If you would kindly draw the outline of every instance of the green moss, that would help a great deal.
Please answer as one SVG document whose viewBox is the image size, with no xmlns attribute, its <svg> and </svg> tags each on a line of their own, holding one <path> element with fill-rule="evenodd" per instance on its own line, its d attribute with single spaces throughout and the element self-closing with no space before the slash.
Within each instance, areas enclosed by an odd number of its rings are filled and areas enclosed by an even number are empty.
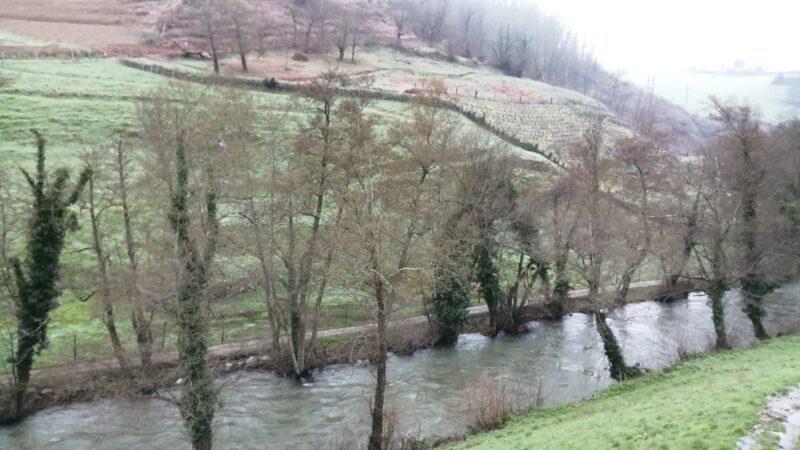
<svg viewBox="0 0 800 450">
<path fill-rule="evenodd" d="M 680 449 L 689 448 L 734 448 L 736 441 L 757 422 L 760 409 L 765 405 L 767 396 L 781 391 L 800 382 L 800 362 L 797 358 L 800 336 L 795 335 L 771 340 L 752 349 L 741 349 L 702 355 L 679 364 L 670 370 L 617 384 L 583 401 L 538 410 L 514 417 L 503 429 L 474 436 L 452 448 L 475 449 L 550 448 L 556 449 L 631 448 L 649 449 L 662 448 Z"/>
</svg>

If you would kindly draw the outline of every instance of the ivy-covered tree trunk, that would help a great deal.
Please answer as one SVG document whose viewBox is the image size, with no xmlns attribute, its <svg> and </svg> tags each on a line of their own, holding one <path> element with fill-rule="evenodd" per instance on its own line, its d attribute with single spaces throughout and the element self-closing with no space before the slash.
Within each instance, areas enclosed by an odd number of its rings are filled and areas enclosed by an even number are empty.
<svg viewBox="0 0 800 450">
<path fill-rule="evenodd" d="M 568 252 L 566 248 L 562 249 L 560 249 L 556 257 L 554 268 L 555 268 L 554 273 L 555 281 L 553 291 L 553 301 L 561 305 L 567 299 L 570 288 L 570 284 L 567 275 Z"/>
<path fill-rule="evenodd" d="M 205 211 L 208 230 L 205 249 L 201 252 L 190 230 L 189 196 L 189 169 L 182 137 L 176 152 L 176 189 L 171 208 L 171 220 L 182 268 L 178 288 L 178 320 L 179 332 L 178 341 L 179 363 L 184 379 L 179 407 L 194 450 L 210 450 L 213 442 L 213 421 L 217 396 L 217 392 L 209 373 L 206 360 L 208 333 L 208 306 L 205 298 L 209 269 L 214 256 L 218 231 L 216 195 L 213 187 L 209 186 L 205 200 Z"/>
<path fill-rule="evenodd" d="M 23 170 L 23 174 L 31 188 L 33 196 L 32 215 L 29 222 L 26 252 L 24 260 L 12 259 L 11 264 L 14 277 L 16 292 L 17 346 L 13 362 L 15 378 L 14 397 L 10 413 L 12 419 L 19 419 L 23 412 L 25 396 L 35 355 L 47 346 L 47 330 L 51 312 L 59 295 L 58 282 L 61 256 L 67 231 L 77 227 L 77 218 L 69 208 L 76 203 L 91 174 L 88 169 L 84 170 L 72 190 L 68 190 L 69 175 L 67 169 L 58 169 L 51 180 L 45 171 L 45 139 L 34 130 L 37 142 L 37 161 L 35 178 Z"/>
<path fill-rule="evenodd" d="M 494 263 L 492 252 L 484 243 L 479 243 L 475 249 L 476 278 L 480 285 L 480 293 L 487 306 L 490 322 L 489 327 L 497 333 L 498 308 L 501 301 L 502 294 L 499 281 L 497 269 Z"/>
<path fill-rule="evenodd" d="M 726 288 L 725 283 L 722 279 L 717 278 L 712 281 L 708 289 L 708 293 L 711 302 L 712 316 L 712 320 L 715 332 L 715 348 L 720 349 L 726 349 L 728 347 L 725 323 L 723 299 Z"/>
<path fill-rule="evenodd" d="M 746 275 L 742 282 L 742 293 L 744 297 L 745 303 L 744 311 L 750 320 L 752 324 L 755 336 L 762 341 L 770 338 L 763 324 L 763 318 L 767 315 L 762 304 L 763 296 L 772 291 L 772 286 L 766 281 L 762 275 L 756 272 L 751 272 Z"/>
<path fill-rule="evenodd" d="M 757 246 L 758 218 L 758 187 L 763 177 L 763 172 L 757 165 L 753 158 L 753 153 L 756 148 L 755 135 L 758 131 L 758 125 L 752 125 L 745 120 L 745 124 L 739 129 L 736 135 L 741 152 L 742 161 L 742 167 L 738 182 L 742 197 L 741 209 L 743 222 L 742 229 L 742 240 L 744 247 L 744 263 L 748 265 L 749 269 L 741 281 L 742 288 L 746 304 L 744 311 L 752 323 L 756 337 L 761 340 L 770 339 L 763 325 L 763 318 L 767 315 L 762 305 L 763 296 L 770 292 L 773 287 L 767 280 L 760 266 L 761 255 Z M 749 129 L 744 129 L 745 125 L 754 127 Z"/>
<path fill-rule="evenodd" d="M 612 330 L 606 321 L 607 318 L 605 313 L 597 310 L 594 314 L 596 326 L 604 347 L 604 352 L 610 365 L 610 374 L 613 379 L 620 381 L 635 376 L 638 372 L 635 368 L 627 366 L 620 346 Z"/>
<path fill-rule="evenodd" d="M 451 344 L 456 342 L 460 331 L 467 322 L 468 318 L 469 295 L 463 284 L 452 274 L 442 269 L 436 270 L 435 291 L 430 307 L 435 317 L 438 330 L 440 343 Z"/>
</svg>

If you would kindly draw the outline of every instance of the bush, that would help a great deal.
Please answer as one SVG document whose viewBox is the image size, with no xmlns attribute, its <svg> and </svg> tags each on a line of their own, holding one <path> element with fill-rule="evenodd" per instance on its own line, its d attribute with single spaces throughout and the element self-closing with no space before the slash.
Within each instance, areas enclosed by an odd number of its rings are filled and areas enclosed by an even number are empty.
<svg viewBox="0 0 800 450">
<path fill-rule="evenodd" d="M 308 56 L 302 53 L 296 53 L 292 56 L 292 60 L 302 62 L 308 62 L 309 60 Z"/>
<path fill-rule="evenodd" d="M 511 408 L 511 406 L 506 396 L 505 388 L 495 380 L 484 375 L 475 383 L 468 385 L 467 392 L 467 403 L 472 422 L 471 427 L 476 431 L 483 431 L 496 428 L 504 422 Z"/>
<path fill-rule="evenodd" d="M 140 44 L 149 45 L 153 44 L 157 41 L 158 37 L 155 33 L 149 32 L 143 32 L 139 34 L 138 39 Z"/>
<path fill-rule="evenodd" d="M 274 77 L 267 79 L 266 77 L 263 81 L 263 87 L 269 90 L 274 90 L 278 89 L 279 85 L 277 81 Z"/>
</svg>

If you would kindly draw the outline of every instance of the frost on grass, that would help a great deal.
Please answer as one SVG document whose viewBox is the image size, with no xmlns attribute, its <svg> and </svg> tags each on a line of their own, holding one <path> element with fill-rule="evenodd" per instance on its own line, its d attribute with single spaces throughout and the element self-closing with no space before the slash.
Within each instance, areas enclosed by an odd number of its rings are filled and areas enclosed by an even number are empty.
<svg viewBox="0 0 800 450">
<path fill-rule="evenodd" d="M 796 449 L 800 435 L 800 384 L 784 395 L 769 397 L 767 406 L 759 413 L 759 422 L 744 436 L 737 443 L 737 450 L 752 450 L 768 447 L 788 450 Z"/>
</svg>

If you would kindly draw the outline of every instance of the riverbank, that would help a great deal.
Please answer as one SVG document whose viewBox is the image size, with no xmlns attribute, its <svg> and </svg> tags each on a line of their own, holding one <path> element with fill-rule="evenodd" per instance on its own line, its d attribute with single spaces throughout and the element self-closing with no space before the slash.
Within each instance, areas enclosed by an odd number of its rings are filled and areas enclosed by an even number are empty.
<svg viewBox="0 0 800 450">
<path fill-rule="evenodd" d="M 177 356 L 175 352 L 153 354 L 153 366 L 147 371 L 142 370 L 134 360 L 133 374 L 130 378 L 120 371 L 116 360 L 90 361 L 71 365 L 33 370 L 25 414 L 31 414 L 51 407 L 115 397 L 133 397 L 151 394 L 159 389 L 172 387 L 180 376 L 176 363 Z M 264 370 L 281 371 L 287 369 L 287 361 L 275 361 L 271 355 L 271 341 L 264 339 L 213 346 L 209 348 L 209 359 L 212 372 L 216 376 L 239 370 Z M 335 364 L 353 363 L 367 358 L 369 334 L 374 327 L 370 323 L 356 326 L 320 331 L 318 335 L 318 344 L 311 361 L 313 368 L 318 369 Z M 432 345 L 433 339 L 429 331 L 426 315 L 391 322 L 389 329 L 389 351 L 399 354 L 409 354 Z M 469 322 L 463 332 L 488 332 L 488 317 L 487 308 L 483 305 L 469 308 Z M 630 303 L 645 301 L 655 297 L 659 291 L 659 283 L 655 281 L 633 283 L 629 298 Z M 580 312 L 585 312 L 589 306 L 585 298 L 588 292 L 583 289 L 570 292 L 565 308 L 565 314 Z M 7 409 L 9 389 L 0 389 L 0 424 Z M 546 319 L 542 311 L 533 309 L 528 320 Z M 9 384 L 6 378 L 2 384 Z"/>
<path fill-rule="evenodd" d="M 545 408 L 514 416 L 500 429 L 471 436 L 466 441 L 453 445 L 453 449 L 573 448 L 735 448 L 738 441 L 759 422 L 759 413 L 767 404 L 769 396 L 783 393 L 800 383 L 800 334 L 773 339 L 749 349 L 738 349 L 695 356 L 661 372 L 647 374 L 642 378 L 615 384 L 599 393 L 579 402 Z M 765 432 L 761 437 L 767 449 L 777 446 L 777 436 Z"/>
</svg>

